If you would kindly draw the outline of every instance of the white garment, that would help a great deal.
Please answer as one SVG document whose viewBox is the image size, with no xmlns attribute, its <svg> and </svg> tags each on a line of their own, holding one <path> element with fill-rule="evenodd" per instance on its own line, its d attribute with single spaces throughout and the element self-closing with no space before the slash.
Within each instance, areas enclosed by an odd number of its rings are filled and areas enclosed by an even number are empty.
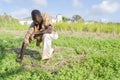
<svg viewBox="0 0 120 80">
<path fill-rule="evenodd" d="M 58 36 L 57 32 L 52 32 L 51 34 L 47 33 L 43 35 L 43 41 L 42 39 L 43 43 L 43 48 L 42 61 L 44 59 L 48 59 L 52 57 L 52 54 L 54 50 L 52 47 L 52 40 L 59 38 L 58 37 Z"/>
</svg>

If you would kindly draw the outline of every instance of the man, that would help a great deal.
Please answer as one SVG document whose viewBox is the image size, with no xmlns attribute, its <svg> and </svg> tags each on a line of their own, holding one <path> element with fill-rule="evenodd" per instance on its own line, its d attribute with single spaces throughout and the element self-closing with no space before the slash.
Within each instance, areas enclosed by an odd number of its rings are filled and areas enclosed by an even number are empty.
<svg viewBox="0 0 120 80">
<path fill-rule="evenodd" d="M 43 18 L 39 10 L 34 10 L 31 12 L 31 16 L 33 21 L 31 25 L 30 26 L 30 27 L 25 36 L 24 43 L 23 41 L 21 49 L 19 55 L 19 56 L 17 60 L 18 61 L 22 61 L 23 59 L 24 53 L 27 46 L 33 39 L 36 39 L 36 46 L 39 46 L 41 41 L 43 42 L 43 50 L 42 59 L 49 59 L 47 60 L 51 59 L 52 55 L 52 54 L 54 51 L 55 50 L 51 47 L 51 43 L 53 39 L 57 39 L 58 38 L 58 34 L 56 32 L 52 31 L 53 29 L 51 28 L 54 28 L 50 26 L 52 25 L 48 26 L 49 27 L 44 29 L 46 30 L 40 31 L 41 27 L 42 29 L 43 22 Z"/>
</svg>

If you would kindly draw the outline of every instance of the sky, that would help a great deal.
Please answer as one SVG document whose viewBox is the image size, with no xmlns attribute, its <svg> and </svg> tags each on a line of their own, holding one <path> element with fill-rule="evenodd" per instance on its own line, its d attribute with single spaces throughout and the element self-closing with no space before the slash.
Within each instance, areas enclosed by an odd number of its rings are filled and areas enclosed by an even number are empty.
<svg viewBox="0 0 120 80">
<path fill-rule="evenodd" d="M 95 20 L 100 21 L 98 20 L 107 21 L 116 22 L 120 22 L 120 0 L 0 0 L 0 14 L 6 13 L 16 18 L 21 19 L 26 17 L 30 17 L 31 16 L 31 12 L 33 9 L 37 9 L 41 11 L 42 12 L 47 12 L 53 17 L 54 17 L 58 14 L 60 14 L 66 17 L 67 17 L 71 18 L 72 16 L 77 14 L 81 16 L 84 20 Z"/>
</svg>

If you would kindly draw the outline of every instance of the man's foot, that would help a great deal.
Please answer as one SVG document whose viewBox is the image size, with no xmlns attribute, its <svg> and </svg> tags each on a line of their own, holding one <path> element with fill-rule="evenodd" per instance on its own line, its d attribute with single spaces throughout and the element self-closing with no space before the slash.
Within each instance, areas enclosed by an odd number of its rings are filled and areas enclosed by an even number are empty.
<svg viewBox="0 0 120 80">
<path fill-rule="evenodd" d="M 40 44 L 41 43 L 36 43 L 36 46 L 39 46 Z"/>
</svg>

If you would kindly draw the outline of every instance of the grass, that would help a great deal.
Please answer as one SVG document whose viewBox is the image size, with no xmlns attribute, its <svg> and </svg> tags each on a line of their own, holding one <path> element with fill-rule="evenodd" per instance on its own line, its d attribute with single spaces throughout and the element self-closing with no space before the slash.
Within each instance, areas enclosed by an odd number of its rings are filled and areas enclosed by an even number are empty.
<svg viewBox="0 0 120 80">
<path fill-rule="evenodd" d="M 100 23 L 102 24 L 98 23 L 99 22 L 85 24 L 84 22 L 70 23 L 63 22 L 61 23 L 57 23 L 54 25 L 57 30 L 62 31 L 69 31 L 67 30 L 72 31 L 76 31 L 81 32 L 79 31 L 90 32 L 96 32 L 111 33 L 116 33 L 116 34 L 120 33 L 120 24 L 118 23 Z"/>
<path fill-rule="evenodd" d="M 120 31 L 120 24 L 106 23 L 102 23 L 102 27 L 100 29 L 100 24 L 98 23 L 90 24 L 86 24 L 82 22 L 74 23 L 75 24 L 69 23 L 59 23 L 55 24 L 55 27 L 57 31 L 63 31 L 63 32 L 67 31 L 71 31 L 73 32 L 71 33 L 76 35 L 61 34 L 59 35 L 59 39 L 53 41 L 53 46 L 55 50 L 55 54 L 53 56 L 52 60 L 49 65 L 45 65 L 43 60 L 42 62 L 41 58 L 42 48 L 42 44 L 38 47 L 35 46 L 35 41 L 28 45 L 27 49 L 26 49 L 23 62 L 21 63 L 16 62 L 18 55 L 17 53 L 19 52 L 24 38 L 24 33 L 20 32 L 17 34 L 18 32 L 14 30 L 22 31 L 20 30 L 26 30 L 28 29 L 28 25 L 20 25 L 18 21 L 6 15 L 2 16 L 0 16 L 0 20 L 1 20 L 0 24 L 0 28 L 1 30 L 9 30 L 9 33 L 4 33 L 4 31 L 1 32 L 3 33 L 0 33 L 0 80 L 119 80 L 120 78 L 120 38 L 105 38 L 83 37 L 77 36 L 73 31 L 78 32 L 82 31 L 87 32 L 97 32 L 112 33 L 114 32 L 119 33 Z"/>
<path fill-rule="evenodd" d="M 97 22 L 91 23 L 86 24 L 85 22 L 81 21 L 79 22 L 73 23 L 69 23 L 65 22 L 59 23 L 54 24 L 56 30 L 59 31 L 76 31 L 78 32 L 82 31 L 87 32 L 97 32 L 110 33 L 114 33 L 119 34 L 120 32 L 120 23 L 101 23 Z M 0 15 L 0 29 L 4 30 L 2 29 L 13 30 L 27 30 L 29 26 L 30 25 L 21 25 L 19 22 L 19 20 L 15 19 L 10 16 L 6 14 L 2 15 Z"/>
<path fill-rule="evenodd" d="M 0 80 L 15 80 L 13 79 L 20 80 L 119 80 L 120 78 L 120 40 L 119 38 L 113 39 L 103 39 L 87 38 L 75 36 L 67 35 L 59 35 L 59 39 L 54 41 L 53 42 L 53 46 L 55 49 L 55 53 L 53 56 L 53 58 L 49 65 L 45 65 L 44 63 L 45 62 L 41 60 L 41 54 L 40 54 L 42 51 L 41 47 L 43 46 L 37 47 L 35 45 L 35 41 L 32 42 L 28 47 L 25 53 L 24 59 L 22 63 L 19 63 L 15 61 L 18 56 L 16 53 L 20 51 L 20 48 L 23 40 L 23 36 L 19 36 L 15 34 L 7 34 L 9 33 L 3 34 L 1 32 L 0 36 L 3 36 L 1 37 L 0 38 L 0 64 Z"/>
<path fill-rule="evenodd" d="M 24 30 L 28 29 L 28 25 L 21 25 L 18 20 L 13 18 L 10 16 L 6 14 L 2 15 L 0 15 L 0 29 L 14 30 Z"/>
</svg>

